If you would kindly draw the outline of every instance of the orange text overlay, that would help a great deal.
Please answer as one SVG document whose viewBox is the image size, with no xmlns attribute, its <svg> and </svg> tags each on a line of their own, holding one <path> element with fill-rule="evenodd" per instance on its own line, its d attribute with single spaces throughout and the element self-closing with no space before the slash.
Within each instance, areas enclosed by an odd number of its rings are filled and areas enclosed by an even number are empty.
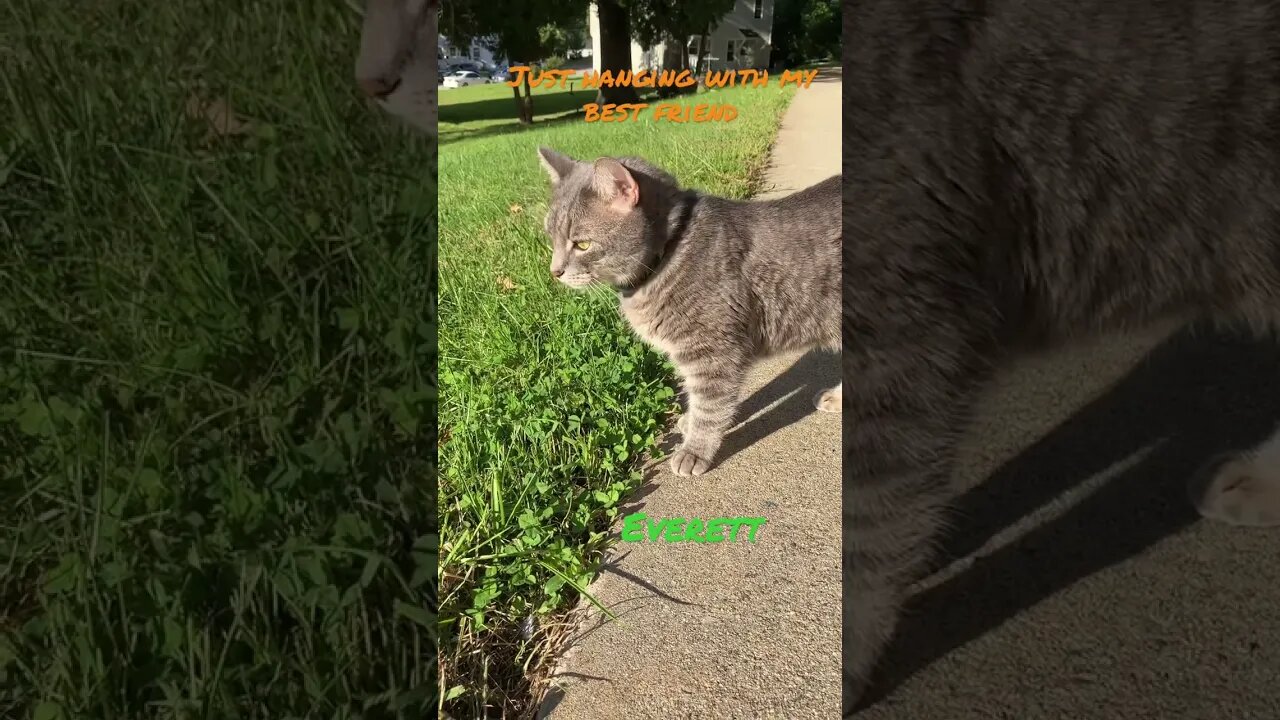
<svg viewBox="0 0 1280 720">
<path fill-rule="evenodd" d="M 521 86 L 527 78 L 531 87 L 558 88 L 571 88 L 569 80 L 580 77 L 581 83 L 577 86 L 583 89 L 630 86 L 638 88 L 689 87 L 697 83 L 693 74 L 689 70 L 638 71 L 604 72 L 569 70 L 546 70 L 534 73 L 528 66 L 514 66 L 508 69 L 512 76 L 505 84 L 511 87 Z M 755 87 L 767 87 L 771 81 L 768 71 L 749 69 L 708 71 L 704 79 L 704 87 L 715 88 L 740 86 Z M 807 89 L 817 75 L 817 70 L 805 70 L 797 71 L 785 70 L 777 79 L 777 85 L 781 88 L 791 84 Z"/>
<path fill-rule="evenodd" d="M 739 111 L 731 104 L 700 104 L 692 105 L 673 103 L 660 103 L 653 105 L 648 103 L 604 104 L 591 103 L 583 106 L 586 122 L 625 122 L 638 120 L 642 111 L 652 107 L 652 118 L 656 121 L 667 121 L 680 123 L 693 122 L 697 123 L 714 121 L 727 122 L 735 119 Z"/>
</svg>

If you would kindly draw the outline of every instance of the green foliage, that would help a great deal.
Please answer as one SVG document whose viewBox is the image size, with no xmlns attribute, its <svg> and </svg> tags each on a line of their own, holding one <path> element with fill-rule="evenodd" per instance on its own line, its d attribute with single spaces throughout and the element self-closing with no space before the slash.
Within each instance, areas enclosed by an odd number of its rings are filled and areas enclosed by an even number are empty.
<svg viewBox="0 0 1280 720">
<path fill-rule="evenodd" d="M 587 0 L 493 0 L 483 3 L 453 3 L 444 8 L 445 21 L 440 31 L 457 44 L 467 44 L 472 37 L 496 36 L 495 51 L 509 60 L 530 63 L 541 61 L 554 54 L 567 52 L 569 38 L 566 28 L 580 26 L 587 9 Z M 530 85 L 526 77 L 521 96 L 519 87 L 513 90 L 515 116 L 524 124 L 532 123 L 535 113 Z"/>
<path fill-rule="evenodd" d="M 568 29 L 581 26 L 587 14 L 588 0 L 490 0 L 486 2 L 462 2 L 455 0 L 444 0 L 440 32 L 456 43 L 465 44 L 475 37 L 493 35 L 497 37 L 497 53 L 510 59 L 528 62 L 541 60 L 550 55 L 564 52 Z"/>
<path fill-rule="evenodd" d="M 547 54 L 551 56 L 567 57 L 569 52 L 591 47 L 591 39 L 588 30 L 585 12 L 578 16 L 567 18 L 562 25 L 547 24 L 539 28 L 539 36 L 541 44 Z"/>
<path fill-rule="evenodd" d="M 555 630 L 593 577 L 620 505 L 642 481 L 638 463 L 654 449 L 676 404 L 671 366 L 634 336 L 617 312 L 617 298 L 607 291 L 576 293 L 559 286 L 547 271 L 550 254 L 542 224 L 549 188 L 534 149 L 543 143 L 585 159 L 610 154 L 639 154 L 674 171 L 683 182 L 728 196 L 748 196 L 792 89 L 735 89 L 706 93 L 690 102 L 729 102 L 739 107 L 739 119 L 727 124 L 656 125 L 647 119 L 625 124 L 589 124 L 572 115 L 520 129 L 495 124 L 468 105 L 484 106 L 498 97 L 496 89 L 478 86 L 445 92 L 442 123 L 440 291 L 441 323 L 441 573 L 442 683 L 455 717 L 479 717 L 486 711 L 519 718 L 526 712 L 558 638 Z M 541 92 L 538 103 L 546 106 L 568 91 Z"/>
<path fill-rule="evenodd" d="M 775 7 L 773 34 L 774 60 L 781 65 L 797 65 L 805 62 L 839 57 L 841 45 L 841 8 L 838 0 L 777 0 Z"/>
<path fill-rule="evenodd" d="M 437 610 L 435 216 L 434 146 L 380 130 L 382 116 L 354 101 L 350 77 L 360 19 L 343 4 L 194 0 L 155 4 L 19 0 L 0 9 L 0 287 L 0 505 L 0 718 L 422 718 L 435 713 Z M 185 113 L 194 91 L 226 98 L 254 124 L 245 135 L 211 137 L 208 121 Z"/>
<path fill-rule="evenodd" d="M 703 32 L 733 10 L 736 0 L 625 0 L 630 13 L 633 38 L 644 47 L 652 46 L 669 38 L 674 38 L 682 47 L 689 37 Z"/>
</svg>

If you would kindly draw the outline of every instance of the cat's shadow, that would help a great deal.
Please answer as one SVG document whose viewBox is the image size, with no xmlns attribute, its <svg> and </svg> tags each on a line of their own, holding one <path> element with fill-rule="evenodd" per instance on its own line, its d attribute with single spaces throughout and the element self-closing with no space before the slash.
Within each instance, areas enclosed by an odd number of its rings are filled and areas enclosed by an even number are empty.
<svg viewBox="0 0 1280 720">
<path fill-rule="evenodd" d="M 1205 333 L 1180 333 L 1160 346 L 1110 390 L 990 475 L 984 483 L 960 496 L 939 565 L 972 555 L 997 533 L 1112 467 L 1129 460 L 1084 501 L 978 560 L 961 573 L 916 595 L 907 607 L 901 628 L 859 709 L 878 703 L 904 682 L 945 655 L 996 628 L 1015 615 L 1084 578 L 1131 557 L 1199 520 L 1184 490 L 1190 475 L 1224 452 L 1249 448 L 1268 438 L 1280 416 L 1280 348 L 1276 344 Z"/>
<path fill-rule="evenodd" d="M 819 392 L 835 386 L 840 380 L 840 356 L 834 352 L 812 351 L 799 356 L 788 369 L 776 375 L 742 402 L 736 416 L 735 425 L 726 436 L 716 461 L 716 468 L 721 467 L 733 456 L 779 431 L 818 412 L 812 401 Z M 657 489 L 656 480 L 667 467 L 667 460 L 683 439 L 680 433 L 673 425 L 658 446 L 660 460 L 651 460 L 646 467 L 642 484 L 619 509 L 621 516 L 641 511 L 645 506 L 644 498 Z"/>
<path fill-rule="evenodd" d="M 740 406 L 737 414 L 736 425 L 726 436 L 717 458 L 717 466 L 722 465 L 739 452 L 767 438 L 780 430 L 817 413 L 813 400 L 818 393 L 834 386 L 840 381 L 840 355 L 832 352 L 811 351 L 797 358 L 792 365 L 749 396 Z"/>
</svg>

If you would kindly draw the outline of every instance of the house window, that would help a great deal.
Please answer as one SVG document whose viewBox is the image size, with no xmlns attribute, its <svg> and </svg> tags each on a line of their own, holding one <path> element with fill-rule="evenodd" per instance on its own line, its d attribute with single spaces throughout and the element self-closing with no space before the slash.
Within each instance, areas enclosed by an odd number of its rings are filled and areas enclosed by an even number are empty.
<svg viewBox="0 0 1280 720">
<path fill-rule="evenodd" d="M 755 0 L 754 5 L 754 18 L 759 19 L 763 18 L 763 7 L 764 3 L 763 0 Z"/>
<path fill-rule="evenodd" d="M 735 62 L 735 46 L 733 40 L 729 40 L 727 43 L 727 47 L 726 58 L 727 62 L 731 63 Z"/>
</svg>

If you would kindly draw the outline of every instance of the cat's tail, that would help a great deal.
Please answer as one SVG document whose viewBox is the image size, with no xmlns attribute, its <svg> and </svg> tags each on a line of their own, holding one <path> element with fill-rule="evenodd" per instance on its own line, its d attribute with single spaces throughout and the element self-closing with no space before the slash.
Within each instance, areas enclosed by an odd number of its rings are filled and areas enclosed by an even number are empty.
<svg viewBox="0 0 1280 720">
<path fill-rule="evenodd" d="M 1254 450 L 1218 458 L 1194 477 L 1188 484 L 1188 493 L 1198 512 L 1204 517 L 1230 525 L 1248 527 L 1269 527 L 1280 526 L 1280 427 L 1270 438 Z"/>
</svg>

